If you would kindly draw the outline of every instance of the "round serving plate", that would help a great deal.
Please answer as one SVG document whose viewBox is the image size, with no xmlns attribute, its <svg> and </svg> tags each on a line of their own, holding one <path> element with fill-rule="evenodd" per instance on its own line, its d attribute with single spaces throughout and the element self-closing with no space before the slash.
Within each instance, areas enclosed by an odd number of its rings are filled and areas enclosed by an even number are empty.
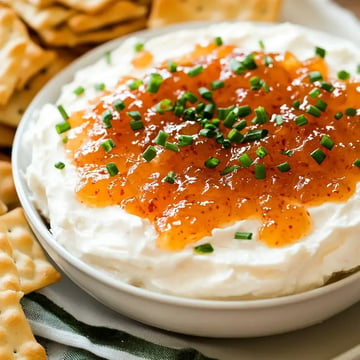
<svg viewBox="0 0 360 360">
<path fill-rule="evenodd" d="M 95 62 L 107 52 L 116 48 L 130 36 L 136 36 L 144 40 L 183 29 L 206 27 L 209 23 L 196 23 L 138 32 L 106 43 L 92 50 L 75 61 L 50 81 L 38 94 L 26 111 L 16 133 L 13 148 L 12 158 L 14 179 L 19 198 L 32 229 L 40 242 L 49 255 L 68 277 L 72 279 L 76 284 L 102 303 L 119 312 L 141 322 L 164 329 L 191 335 L 215 337 L 251 337 L 277 334 L 303 328 L 323 321 L 349 307 L 360 300 L 360 271 L 345 278 L 322 287 L 299 294 L 269 299 L 234 301 L 206 300 L 182 298 L 153 292 L 124 283 L 90 266 L 69 252 L 54 240 L 48 226 L 32 202 L 32 195 L 25 178 L 26 169 L 31 161 L 31 145 L 27 140 L 27 134 L 34 125 L 40 110 L 45 103 L 55 103 L 60 95 L 62 86 L 70 82 L 77 71 Z M 257 26 L 274 26 L 269 24 L 258 24 Z"/>
</svg>

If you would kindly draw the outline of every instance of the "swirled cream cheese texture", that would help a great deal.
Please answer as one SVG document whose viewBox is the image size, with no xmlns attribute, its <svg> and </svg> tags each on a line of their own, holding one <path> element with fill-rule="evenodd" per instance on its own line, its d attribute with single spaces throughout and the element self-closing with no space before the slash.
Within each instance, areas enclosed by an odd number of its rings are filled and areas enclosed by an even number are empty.
<svg viewBox="0 0 360 360">
<path fill-rule="evenodd" d="M 198 244 L 210 242 L 216 250 L 210 254 L 196 254 L 191 245 L 178 252 L 163 251 L 156 247 L 156 233 L 149 221 L 127 213 L 119 207 L 88 208 L 76 200 L 75 189 L 78 174 L 66 157 L 61 139 L 55 130 L 55 124 L 62 121 L 55 104 L 47 104 L 41 110 L 32 135 L 32 161 L 27 171 L 27 182 L 34 195 L 35 204 L 49 220 L 53 237 L 75 256 L 113 278 L 159 292 L 193 298 L 214 298 L 221 299 L 274 297 L 300 292 L 323 285 L 333 273 L 350 270 L 360 265 L 360 219 L 359 215 L 360 193 L 360 183 L 351 199 L 342 203 L 326 203 L 309 209 L 313 223 L 312 232 L 296 243 L 278 248 L 271 248 L 254 238 L 250 241 L 234 241 L 235 231 L 252 231 L 255 235 L 260 224 L 257 220 L 244 220 L 224 229 L 213 229 L 212 236 L 202 239 Z M 313 56 L 315 46 L 321 46 L 327 50 L 326 60 L 334 77 L 339 69 L 343 69 L 355 74 L 357 65 L 360 61 L 360 50 L 348 42 L 290 24 L 282 24 L 274 26 L 230 23 L 210 26 L 199 29 L 183 30 L 146 40 L 146 48 L 154 57 L 152 65 L 180 56 L 192 50 L 195 44 L 210 41 L 217 36 L 221 36 L 225 42 L 234 44 L 248 51 L 259 49 L 259 39 L 263 41 L 268 52 L 292 51 L 300 60 Z M 133 67 L 131 61 L 135 54 L 134 44 L 144 39 L 132 36 L 111 53 L 112 61 L 108 65 L 104 57 L 96 63 L 77 72 L 72 82 L 64 86 L 59 101 L 70 113 L 83 108 L 88 100 L 95 96 L 94 84 L 105 83 L 108 90 L 114 87 L 118 79 L 125 75 L 140 76 L 149 69 L 140 70 Z M 78 97 L 72 91 L 79 86 L 86 88 L 85 95 Z M 53 166 L 57 161 L 62 161 L 67 165 L 60 171 Z"/>
</svg>

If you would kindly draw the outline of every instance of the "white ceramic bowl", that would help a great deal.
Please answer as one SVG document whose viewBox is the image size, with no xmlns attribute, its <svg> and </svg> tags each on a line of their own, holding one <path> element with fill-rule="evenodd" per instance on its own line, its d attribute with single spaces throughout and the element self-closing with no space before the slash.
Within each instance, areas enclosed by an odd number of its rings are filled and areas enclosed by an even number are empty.
<svg viewBox="0 0 360 360">
<path fill-rule="evenodd" d="M 104 44 L 77 60 L 47 84 L 34 100 L 25 113 L 19 127 L 14 141 L 12 158 L 15 183 L 19 197 L 30 224 L 40 242 L 53 260 L 75 283 L 101 302 L 117 311 L 141 322 L 164 329 L 186 334 L 213 337 L 247 337 L 268 335 L 291 331 L 318 323 L 351 306 L 360 300 L 360 271 L 339 281 L 305 293 L 272 299 L 240 301 L 222 301 L 187 299 L 152 292 L 120 282 L 93 268 L 74 256 L 54 240 L 45 222 L 31 201 L 31 194 L 24 177 L 24 173 L 31 160 L 31 152 L 23 138 L 32 126 L 40 108 L 46 103 L 54 103 L 60 94 L 61 86 L 71 81 L 75 72 L 99 59 L 106 51 L 116 48 L 124 38 Z M 170 28 L 152 31 L 146 31 L 138 33 L 144 40 L 162 33 L 177 30 L 178 25 Z"/>
</svg>

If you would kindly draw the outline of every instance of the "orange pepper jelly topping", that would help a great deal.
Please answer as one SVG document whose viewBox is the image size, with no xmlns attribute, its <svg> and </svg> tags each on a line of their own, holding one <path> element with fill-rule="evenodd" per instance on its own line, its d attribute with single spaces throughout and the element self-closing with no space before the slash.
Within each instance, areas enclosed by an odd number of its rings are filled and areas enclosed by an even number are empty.
<svg viewBox="0 0 360 360">
<path fill-rule="evenodd" d="M 246 54 L 233 46 L 197 46 L 192 54 L 151 70 L 141 79 L 122 79 L 114 91 L 105 91 L 83 111 L 73 114 L 68 121 L 72 127 L 67 133 L 66 150 L 78 172 L 79 180 L 76 192 L 79 200 L 91 207 L 119 206 L 130 213 L 149 220 L 154 226 L 158 234 L 157 247 L 168 250 L 179 250 L 210 234 L 214 228 L 222 228 L 244 219 L 260 219 L 259 239 L 271 246 L 283 246 L 297 241 L 311 231 L 311 220 L 307 207 L 331 201 L 346 201 L 355 191 L 356 183 L 360 181 L 360 101 L 359 84 L 353 80 L 330 80 L 326 63 L 320 56 L 302 62 L 290 53 L 280 54 L 259 52 Z"/>
</svg>

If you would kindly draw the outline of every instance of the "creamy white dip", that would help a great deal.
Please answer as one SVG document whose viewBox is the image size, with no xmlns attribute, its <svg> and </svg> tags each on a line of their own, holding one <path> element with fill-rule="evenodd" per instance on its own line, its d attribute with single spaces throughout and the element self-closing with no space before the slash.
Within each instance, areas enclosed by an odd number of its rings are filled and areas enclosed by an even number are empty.
<svg viewBox="0 0 360 360">
<path fill-rule="evenodd" d="M 70 252 L 85 262 L 122 281 L 159 292 L 194 298 L 257 298 L 278 296 L 295 293 L 323 285 L 333 273 L 351 269 L 360 265 L 360 215 L 360 183 L 356 192 L 346 203 L 327 203 L 309 209 L 314 226 L 310 234 L 294 244 L 272 249 L 255 237 L 250 241 L 237 241 L 232 238 L 235 231 L 251 231 L 256 235 L 260 222 L 252 220 L 240 221 L 233 226 L 223 229 L 214 229 L 211 237 L 203 238 L 198 244 L 210 242 L 216 251 L 206 255 L 196 254 L 193 250 L 194 244 L 181 251 L 175 252 L 161 250 L 156 247 L 156 232 L 149 221 L 127 213 L 119 207 L 89 208 L 78 202 L 74 190 L 77 180 L 76 171 L 66 157 L 61 139 L 55 130 L 55 124 L 62 121 L 55 104 L 47 104 L 41 111 L 32 138 L 32 162 L 27 171 L 27 180 L 37 206 L 49 220 L 53 237 Z M 263 41 L 267 51 L 282 52 L 289 50 L 301 59 L 313 56 L 315 45 L 327 49 L 326 59 L 334 76 L 338 70 L 344 69 L 354 75 L 360 60 L 360 50 L 349 42 L 289 24 L 271 25 L 244 24 L 220 24 L 199 29 L 183 30 L 147 40 L 145 46 L 154 56 L 154 64 L 180 56 L 192 50 L 195 43 L 211 40 L 220 35 L 226 43 L 231 43 L 251 51 L 259 49 L 259 39 Z M 135 54 L 134 44 L 144 39 L 132 36 L 111 53 L 111 65 L 103 58 L 96 63 L 76 73 L 73 81 L 64 87 L 58 103 L 62 103 L 69 113 L 86 106 L 86 102 L 95 95 L 94 84 L 105 83 L 107 88 L 112 88 L 122 75 L 139 76 L 150 69 L 138 71 L 130 63 Z M 87 89 L 82 97 L 76 96 L 72 91 L 81 85 Z M 53 166 L 59 160 L 67 165 L 60 171 Z"/>
</svg>

